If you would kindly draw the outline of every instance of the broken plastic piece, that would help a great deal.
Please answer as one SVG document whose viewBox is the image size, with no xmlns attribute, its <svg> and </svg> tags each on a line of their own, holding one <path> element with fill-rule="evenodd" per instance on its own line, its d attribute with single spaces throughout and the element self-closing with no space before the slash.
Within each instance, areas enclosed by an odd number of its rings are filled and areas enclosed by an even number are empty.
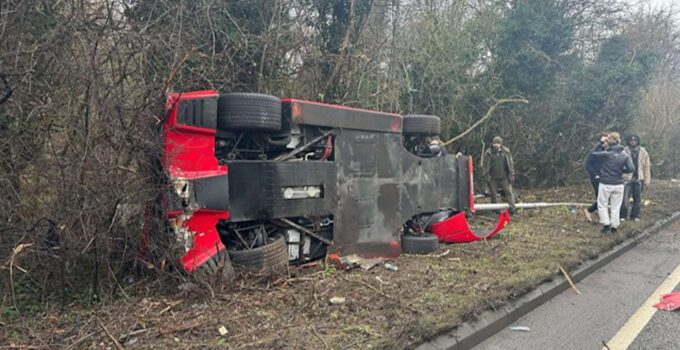
<svg viewBox="0 0 680 350">
<path fill-rule="evenodd" d="M 680 308 L 680 292 L 674 292 L 661 296 L 661 301 L 653 306 L 661 310 L 672 311 L 676 310 Z"/>
<path fill-rule="evenodd" d="M 400 268 L 396 265 L 388 263 L 385 263 L 384 266 L 385 269 L 393 271 L 398 271 L 399 269 Z"/>
<path fill-rule="evenodd" d="M 343 304 L 345 303 L 346 299 L 345 297 L 333 297 L 329 299 L 330 303 L 334 305 Z"/>
<path fill-rule="evenodd" d="M 495 227 L 490 232 L 478 234 L 472 231 L 466 219 L 464 211 L 454 215 L 443 221 L 430 225 L 426 229 L 426 231 L 433 233 L 438 237 L 440 242 L 451 243 L 467 243 L 489 238 L 496 234 L 504 228 L 510 220 L 510 216 L 507 209 L 500 214 Z"/>
</svg>

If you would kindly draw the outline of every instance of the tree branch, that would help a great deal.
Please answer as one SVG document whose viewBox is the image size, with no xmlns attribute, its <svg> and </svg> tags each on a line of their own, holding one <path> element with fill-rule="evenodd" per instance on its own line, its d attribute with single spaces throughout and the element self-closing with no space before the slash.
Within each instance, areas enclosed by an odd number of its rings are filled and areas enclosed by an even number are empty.
<svg viewBox="0 0 680 350">
<path fill-rule="evenodd" d="M 472 126 L 462 133 L 443 143 L 443 146 L 446 146 L 462 138 L 489 119 L 492 115 L 496 108 L 500 105 L 508 103 L 526 103 L 524 104 L 530 103 L 526 99 L 522 98 L 511 98 L 507 99 L 501 99 L 496 102 L 486 113 L 482 118 L 472 125 Z"/>
</svg>

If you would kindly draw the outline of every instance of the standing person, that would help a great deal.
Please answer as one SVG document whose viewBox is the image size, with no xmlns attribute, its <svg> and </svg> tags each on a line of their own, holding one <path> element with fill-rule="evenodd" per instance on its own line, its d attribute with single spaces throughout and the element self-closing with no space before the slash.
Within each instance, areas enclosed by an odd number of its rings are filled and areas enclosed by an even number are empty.
<svg viewBox="0 0 680 350">
<path fill-rule="evenodd" d="M 503 141 L 501 137 L 497 136 L 492 139 L 492 146 L 486 150 L 485 154 L 484 169 L 484 175 L 489 187 L 492 202 L 496 204 L 498 195 L 497 190 L 499 186 L 502 187 L 504 199 L 508 202 L 510 215 L 515 213 L 515 206 L 512 188 L 512 183 L 514 180 L 514 165 L 510 150 L 502 145 Z"/>
<path fill-rule="evenodd" d="M 601 163 L 591 156 L 593 152 L 598 152 L 606 150 L 608 133 L 600 133 L 599 136 L 598 142 L 586 157 L 585 164 L 585 168 L 589 175 L 590 181 L 594 191 L 595 201 L 592 205 L 584 210 L 586 217 L 589 222 L 593 221 L 592 214 L 597 211 L 597 202 Z"/>
<path fill-rule="evenodd" d="M 600 222 L 603 226 L 602 233 L 607 234 L 616 232 L 620 224 L 620 209 L 623 198 L 624 186 L 623 173 L 632 173 L 635 169 L 631 159 L 623 150 L 624 149 L 620 144 L 620 135 L 614 132 L 609 134 L 607 141 L 608 145 L 607 151 L 592 152 L 591 156 L 601 162 L 599 183 L 598 190 L 598 214 Z M 608 207 L 612 210 L 610 215 Z"/>
<path fill-rule="evenodd" d="M 630 218 L 637 222 L 640 216 L 641 202 L 641 197 L 644 187 L 648 187 L 651 183 L 650 160 L 648 153 L 645 148 L 640 146 L 640 136 L 633 134 L 627 138 L 627 145 L 624 149 L 624 152 L 631 157 L 634 166 L 636 170 L 631 174 L 624 175 L 625 185 L 624 196 L 620 214 L 623 221 L 628 217 L 628 205 L 630 196 L 632 193 L 633 201 Z"/>
</svg>

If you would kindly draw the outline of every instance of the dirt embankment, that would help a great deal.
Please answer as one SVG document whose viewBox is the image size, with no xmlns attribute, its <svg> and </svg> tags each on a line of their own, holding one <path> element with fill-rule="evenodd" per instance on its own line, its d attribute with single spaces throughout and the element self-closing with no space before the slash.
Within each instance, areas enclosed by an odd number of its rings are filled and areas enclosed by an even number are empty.
<svg viewBox="0 0 680 350">
<path fill-rule="evenodd" d="M 643 219 L 638 222 L 626 221 L 617 235 L 604 237 L 599 232 L 600 226 L 588 223 L 580 210 L 565 208 L 521 211 L 497 239 L 469 244 L 443 246 L 439 252 L 430 256 L 402 256 L 389 262 L 399 267 L 398 271 L 386 270 L 381 264 L 370 270 L 337 271 L 330 266 L 290 267 L 290 277 L 267 283 L 252 278 L 240 280 L 231 286 L 205 293 L 209 298 L 187 297 L 187 290 L 204 290 L 208 288 L 198 285 L 184 285 L 183 292 L 165 290 L 157 283 L 139 281 L 125 288 L 119 299 L 89 310 L 74 303 L 62 311 L 57 306 L 37 316 L 17 315 L 5 309 L 0 319 L 0 346 L 47 348 L 173 348 L 281 349 L 285 348 L 324 349 L 406 348 L 473 317 L 475 313 L 488 308 L 497 308 L 505 302 L 520 296 L 539 283 L 558 275 L 560 265 L 568 270 L 610 248 L 627 237 L 680 208 L 680 183 L 658 181 L 643 196 L 652 202 L 643 208 Z M 557 190 L 527 191 L 521 193 L 521 201 L 591 201 L 591 195 L 587 187 L 571 187 Z M 491 226 L 493 217 L 479 217 L 478 223 Z M 343 297 L 345 302 L 336 304 L 329 302 L 332 297 Z"/>
</svg>

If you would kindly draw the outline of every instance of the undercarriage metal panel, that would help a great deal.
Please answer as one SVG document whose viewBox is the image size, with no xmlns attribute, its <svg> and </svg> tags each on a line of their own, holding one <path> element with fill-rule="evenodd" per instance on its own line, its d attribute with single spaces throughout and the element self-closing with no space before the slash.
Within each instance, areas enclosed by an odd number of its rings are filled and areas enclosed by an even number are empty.
<svg viewBox="0 0 680 350">
<path fill-rule="evenodd" d="M 230 221 L 235 222 L 257 220 L 265 220 L 286 217 L 327 215 L 336 211 L 336 171 L 334 162 L 326 161 L 287 162 L 265 161 L 231 161 L 226 163 L 230 170 L 229 176 L 230 206 L 231 217 Z M 321 198 L 284 199 L 283 188 L 290 186 L 321 186 L 323 194 Z"/>
<path fill-rule="evenodd" d="M 400 239 L 404 223 L 416 214 L 433 212 L 446 208 L 462 211 L 467 209 L 466 196 L 459 195 L 462 182 L 467 184 L 467 176 L 460 176 L 459 164 L 467 164 L 467 157 L 450 155 L 431 158 L 422 158 L 409 153 L 402 145 L 401 134 L 381 133 L 359 130 L 342 129 L 336 131 L 335 142 L 335 161 L 338 177 L 338 209 L 335 215 L 334 234 L 334 243 L 328 251 L 339 255 L 358 254 L 364 256 L 397 256 L 400 252 Z"/>
</svg>

